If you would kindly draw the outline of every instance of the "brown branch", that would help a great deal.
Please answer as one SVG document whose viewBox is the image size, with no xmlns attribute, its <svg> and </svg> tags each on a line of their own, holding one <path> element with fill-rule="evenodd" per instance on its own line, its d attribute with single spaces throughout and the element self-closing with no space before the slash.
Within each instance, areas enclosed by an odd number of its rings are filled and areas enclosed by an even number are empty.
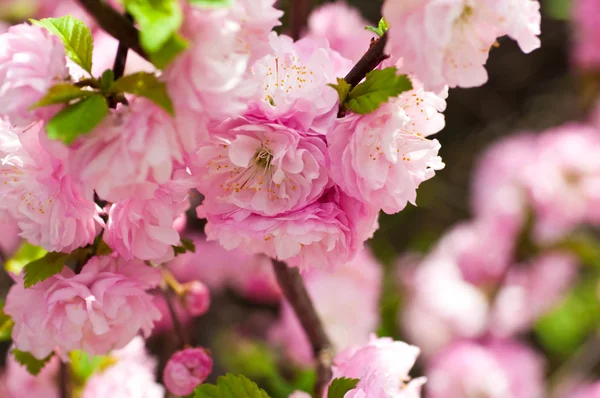
<svg viewBox="0 0 600 398">
<path fill-rule="evenodd" d="M 306 26 L 311 7 L 312 0 L 290 0 L 290 14 L 291 18 L 290 23 L 290 35 L 294 40 L 298 40 L 301 36 L 302 32 Z"/>
<path fill-rule="evenodd" d="M 61 361 L 59 369 L 59 390 L 60 398 L 71 398 L 70 383 L 69 365 Z"/>
<path fill-rule="evenodd" d="M 119 40 L 119 43 L 115 59 L 113 66 L 113 71 L 114 79 L 117 80 L 123 76 L 125 69 L 129 48 L 123 41 Z M 133 19 L 130 14 L 126 13 L 125 18 L 133 24 Z"/>
<path fill-rule="evenodd" d="M 128 18 L 122 15 L 102 0 L 78 0 L 79 4 L 93 17 L 102 29 L 118 40 L 124 46 L 134 51 L 147 60 L 150 60 L 142 48 L 139 39 L 139 31 Z"/>
<path fill-rule="evenodd" d="M 317 379 L 315 385 L 315 397 L 321 397 L 327 385 L 331 380 L 332 374 L 331 367 L 333 359 L 333 350 L 329 339 L 317 314 L 304 285 L 303 280 L 297 268 L 289 267 L 284 263 L 273 259 L 273 267 L 279 284 L 287 300 L 291 305 L 305 332 L 310 342 L 316 363 Z"/>
<path fill-rule="evenodd" d="M 386 33 L 378 39 L 374 40 L 368 50 L 347 75 L 344 79 L 353 87 L 359 84 L 366 76 L 366 74 L 375 69 L 378 65 L 390 56 L 384 53 L 388 38 L 388 33 Z"/>
<path fill-rule="evenodd" d="M 174 305 L 174 302 L 177 298 L 175 293 L 170 286 L 166 286 L 163 290 L 168 308 L 172 321 L 174 330 L 180 340 L 180 344 L 182 347 L 186 347 L 190 346 L 190 341 L 188 335 L 179 318 Z"/>
</svg>

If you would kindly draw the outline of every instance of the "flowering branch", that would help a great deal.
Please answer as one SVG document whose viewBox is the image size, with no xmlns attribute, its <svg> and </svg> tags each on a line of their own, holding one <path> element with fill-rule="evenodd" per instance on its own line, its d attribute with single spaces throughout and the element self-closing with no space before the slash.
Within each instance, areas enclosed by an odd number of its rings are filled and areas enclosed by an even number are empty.
<svg viewBox="0 0 600 398">
<path fill-rule="evenodd" d="M 79 4 L 89 13 L 104 30 L 118 40 L 124 46 L 134 51 L 147 60 L 149 60 L 148 56 L 142 48 L 139 39 L 139 31 L 127 17 L 122 15 L 102 0 L 78 0 Z"/>
<path fill-rule="evenodd" d="M 307 292 L 299 272 L 297 268 L 288 267 L 285 263 L 273 259 L 273 267 L 279 284 L 286 298 L 291 305 L 303 328 L 310 342 L 315 359 L 317 363 L 317 378 L 314 391 L 316 397 L 321 397 L 325 388 L 330 381 L 332 376 L 331 368 L 333 356 L 333 351 L 331 343 L 316 312 L 312 302 Z"/>
<path fill-rule="evenodd" d="M 384 53 L 388 38 L 388 34 L 386 31 L 380 38 L 373 41 L 369 49 L 346 76 L 344 79 L 348 83 L 353 87 L 359 84 L 366 76 L 369 72 L 375 69 L 378 65 L 390 56 Z"/>
</svg>

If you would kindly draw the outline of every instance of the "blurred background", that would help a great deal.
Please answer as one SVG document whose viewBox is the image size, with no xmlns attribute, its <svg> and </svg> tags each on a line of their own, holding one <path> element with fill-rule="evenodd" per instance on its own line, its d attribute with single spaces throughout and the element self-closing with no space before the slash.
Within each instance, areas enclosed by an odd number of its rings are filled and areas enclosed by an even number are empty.
<svg viewBox="0 0 600 398">
<path fill-rule="evenodd" d="M 515 42 L 507 38 L 500 39 L 487 64 L 489 83 L 474 89 L 452 89 L 447 100 L 446 128 L 437 135 L 446 168 L 420 187 L 417 204 L 393 216 L 381 214 L 380 228 L 368 245 L 370 250 L 333 275 L 315 271 L 305 276 L 308 289 L 337 348 L 364 343 L 371 332 L 420 346 L 424 350 L 411 376 L 428 375 L 425 397 L 474 398 L 600 397 L 600 388 L 594 385 L 600 378 L 600 215 L 600 117 L 595 105 L 600 83 L 600 56 L 597 64 L 579 56 L 580 46 L 600 47 L 600 29 L 587 29 L 600 24 L 600 1 L 542 0 L 542 47 L 530 54 L 523 54 Z M 191 317 L 182 306 L 174 309 L 185 333 L 196 344 L 210 348 L 216 360 L 211 380 L 226 372 L 243 373 L 265 388 L 273 398 L 286 397 L 296 389 L 310 391 L 314 378 L 311 353 L 304 336 L 288 305 L 282 300 L 266 258 L 225 251 L 202 238 L 203 223 L 191 214 L 180 230 L 196 243 L 196 254 L 179 255 L 169 267 L 179 283 L 200 280 L 211 290 L 211 307 L 202 317 Z M 157 302 L 166 315 L 147 344 L 159 361 L 159 371 L 179 343 L 165 300 L 157 293 Z M 381 0 L 356 0 L 347 2 L 374 26 L 380 18 Z M 281 0 L 278 5 L 285 10 L 296 0 Z M 280 31 L 284 32 L 290 27 L 286 19 Z M 11 283 L 4 275 L 3 289 Z M 313 9 L 327 2 L 314 1 Z M 589 20 L 581 22 L 582 12 Z"/>
</svg>

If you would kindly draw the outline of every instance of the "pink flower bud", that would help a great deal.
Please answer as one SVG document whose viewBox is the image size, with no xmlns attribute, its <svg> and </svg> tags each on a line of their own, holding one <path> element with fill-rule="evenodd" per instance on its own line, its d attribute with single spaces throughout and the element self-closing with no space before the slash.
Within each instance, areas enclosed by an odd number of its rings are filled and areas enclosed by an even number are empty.
<svg viewBox="0 0 600 398">
<path fill-rule="evenodd" d="M 184 285 L 184 306 L 192 316 L 200 316 L 205 314 L 208 310 L 211 302 L 209 289 L 201 281 L 192 281 Z"/>
<path fill-rule="evenodd" d="M 187 348 L 174 353 L 167 363 L 163 375 L 163 380 L 166 387 L 172 394 L 183 396 L 191 394 L 196 387 L 205 381 L 208 376 L 212 371 L 213 362 L 210 353 L 206 350 L 202 348 Z"/>
</svg>

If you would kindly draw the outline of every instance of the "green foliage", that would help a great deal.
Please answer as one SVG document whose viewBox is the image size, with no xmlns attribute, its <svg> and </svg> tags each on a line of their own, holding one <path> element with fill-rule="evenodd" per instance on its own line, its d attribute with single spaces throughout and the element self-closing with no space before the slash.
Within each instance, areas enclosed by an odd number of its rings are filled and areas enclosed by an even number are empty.
<svg viewBox="0 0 600 398">
<path fill-rule="evenodd" d="M 40 20 L 30 20 L 33 24 L 41 26 L 45 28 L 52 33 L 56 35 L 63 41 L 67 55 L 72 60 L 86 71 L 91 74 L 92 66 L 93 41 L 90 31 L 83 22 L 68 15 L 60 18 L 48 18 Z"/>
<path fill-rule="evenodd" d="M 40 107 L 57 104 L 70 103 L 72 100 L 84 98 L 94 95 L 94 92 L 88 90 L 84 90 L 70 83 L 60 83 L 51 87 L 43 98 L 29 108 L 34 109 Z"/>
<path fill-rule="evenodd" d="M 546 0 L 542 8 L 542 9 L 546 14 L 555 19 L 562 20 L 568 20 L 570 15 L 571 4 L 571 0 Z"/>
<path fill-rule="evenodd" d="M 10 341 L 11 339 L 12 329 L 14 325 L 14 321 L 4 311 L 4 307 L 5 303 L 3 299 L 0 303 L 0 341 L 4 342 L 5 341 Z"/>
<path fill-rule="evenodd" d="M 340 104 L 346 103 L 345 102 L 352 87 L 345 79 L 341 78 L 337 78 L 337 84 L 329 84 L 327 85 L 333 88 L 338 92 L 339 100 Z"/>
<path fill-rule="evenodd" d="M 174 114 L 173 106 L 167 92 L 165 84 L 159 80 L 153 73 L 139 72 L 134 74 L 125 76 L 116 81 L 112 86 L 112 90 L 118 92 L 124 92 L 147 98 L 154 102 L 157 105 L 161 107 L 170 114 Z"/>
<path fill-rule="evenodd" d="M 381 104 L 385 103 L 392 97 L 398 96 L 401 93 L 412 89 L 412 84 L 406 75 L 397 75 L 397 67 L 391 67 L 380 70 L 374 70 L 368 73 L 365 80 L 350 91 L 345 106 L 353 112 L 360 114 L 368 114 L 378 109 Z"/>
<path fill-rule="evenodd" d="M 102 121 L 109 111 L 108 104 L 105 98 L 101 95 L 96 93 L 88 97 L 67 107 L 59 112 L 50 120 L 46 126 L 48 137 L 52 139 L 60 140 L 67 144 L 71 143 L 79 136 L 90 132 Z"/>
<path fill-rule="evenodd" d="M 24 284 L 25 288 L 31 287 L 60 272 L 61 272 L 66 262 L 69 258 L 69 254 L 50 252 L 43 257 L 27 264 L 24 268 Z"/>
<path fill-rule="evenodd" d="M 596 330 L 600 321 L 600 303 L 597 296 L 598 278 L 586 278 L 571 291 L 561 304 L 538 321 L 535 327 L 535 331 L 541 343 L 547 351 L 555 355 L 565 358 L 569 356 L 585 341 L 589 334 Z"/>
<path fill-rule="evenodd" d="M 343 398 L 346 393 L 351 390 L 354 389 L 360 380 L 359 379 L 341 378 L 335 378 L 332 382 L 328 390 L 327 398 Z"/>
<path fill-rule="evenodd" d="M 384 35 L 387 30 L 389 29 L 389 25 L 385 19 L 381 18 L 379 22 L 377 27 L 369 26 L 365 27 L 366 30 L 376 33 L 380 37 Z"/>
<path fill-rule="evenodd" d="M 25 366 L 27 370 L 30 374 L 35 376 L 39 374 L 40 372 L 50 360 L 54 354 L 52 353 L 47 357 L 41 360 L 38 359 L 29 353 L 15 349 L 11 352 L 13 356 L 17 362 Z"/>
<path fill-rule="evenodd" d="M 582 264 L 600 269 L 600 245 L 597 239 L 596 239 L 591 235 L 584 232 L 572 234 L 562 241 L 552 246 L 551 249 L 557 249 L 569 252 L 578 257 Z"/>
<path fill-rule="evenodd" d="M 226 376 L 220 376 L 217 381 L 217 385 L 205 384 L 201 385 L 195 389 L 194 398 L 269 398 L 266 392 L 258 387 L 256 384 L 244 376 L 240 375 L 227 374 Z"/>
<path fill-rule="evenodd" d="M 236 0 L 190 0 L 190 3 L 196 6 L 211 8 L 222 8 L 231 6 L 235 1 Z"/>
<path fill-rule="evenodd" d="M 110 69 L 106 69 L 102 74 L 100 81 L 100 87 L 102 91 L 102 92 L 106 93 L 110 92 L 110 90 L 114 82 L 114 76 L 115 78 L 113 71 Z"/>
<path fill-rule="evenodd" d="M 42 248 L 38 246 L 35 246 L 25 241 L 13 257 L 6 261 L 5 266 L 6 271 L 10 272 L 16 275 L 20 274 L 22 269 L 29 263 L 35 260 L 39 259 L 43 257 L 47 254 L 47 251 Z"/>
<path fill-rule="evenodd" d="M 149 54 L 150 61 L 154 64 L 153 65 L 160 69 L 164 69 L 176 56 L 187 48 L 188 44 L 184 38 L 178 34 L 174 33 L 160 49 L 155 52 Z"/>
<path fill-rule="evenodd" d="M 72 351 L 69 356 L 70 358 L 70 366 L 71 374 L 78 384 L 83 385 L 91 375 L 97 372 L 100 372 L 113 365 L 118 361 L 114 358 L 109 356 L 92 356 L 82 351 Z"/>
<path fill-rule="evenodd" d="M 180 27 L 183 19 L 182 11 L 178 0 L 125 0 L 124 3 L 127 11 L 134 17 L 140 28 L 140 42 L 143 48 L 149 53 L 154 53 L 160 50 Z"/>
</svg>

